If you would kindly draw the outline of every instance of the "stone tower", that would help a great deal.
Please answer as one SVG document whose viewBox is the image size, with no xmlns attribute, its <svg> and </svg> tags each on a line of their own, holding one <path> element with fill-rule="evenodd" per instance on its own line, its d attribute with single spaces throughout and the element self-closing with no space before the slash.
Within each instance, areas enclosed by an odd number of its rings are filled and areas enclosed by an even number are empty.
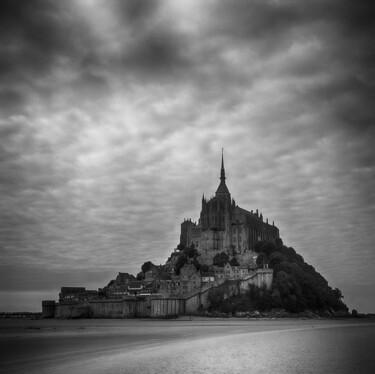
<svg viewBox="0 0 375 374">
<path fill-rule="evenodd" d="M 233 215 L 233 210 L 235 206 L 234 200 L 231 202 L 231 195 L 225 183 L 226 178 L 225 175 L 223 151 L 222 152 L 221 168 L 220 177 L 220 183 L 216 191 L 215 196 L 208 200 L 203 197 L 202 200 L 202 208 L 200 216 L 200 224 L 203 231 L 208 230 L 224 231 L 229 229 L 230 221 Z"/>
</svg>

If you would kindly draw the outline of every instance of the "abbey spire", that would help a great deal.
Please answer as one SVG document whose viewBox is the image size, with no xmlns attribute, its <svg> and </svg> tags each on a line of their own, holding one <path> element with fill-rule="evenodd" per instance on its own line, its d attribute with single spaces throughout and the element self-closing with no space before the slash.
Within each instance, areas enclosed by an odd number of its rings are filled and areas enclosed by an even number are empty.
<svg viewBox="0 0 375 374">
<path fill-rule="evenodd" d="M 224 162 L 223 153 L 223 147 L 222 149 L 222 157 L 221 168 L 220 179 L 220 183 L 216 192 L 216 196 L 229 196 L 230 198 L 230 194 L 225 182 L 226 177 L 225 176 Z"/>
<path fill-rule="evenodd" d="M 221 175 L 220 177 L 221 183 L 225 182 L 226 177 L 225 176 L 224 162 L 223 155 L 223 147 L 222 149 L 222 156 L 221 171 Z"/>
</svg>

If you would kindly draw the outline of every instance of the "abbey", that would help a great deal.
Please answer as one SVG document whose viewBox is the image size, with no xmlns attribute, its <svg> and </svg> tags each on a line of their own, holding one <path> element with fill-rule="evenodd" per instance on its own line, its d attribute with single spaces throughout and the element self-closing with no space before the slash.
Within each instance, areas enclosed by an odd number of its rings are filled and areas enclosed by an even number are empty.
<svg viewBox="0 0 375 374">
<path fill-rule="evenodd" d="M 227 253 L 229 257 L 236 257 L 240 264 L 248 264 L 250 259 L 254 253 L 255 243 L 259 241 L 268 240 L 274 240 L 279 237 L 279 231 L 277 227 L 268 223 L 268 219 L 264 221 L 262 214 L 258 212 L 249 211 L 239 207 L 231 196 L 225 181 L 224 157 L 222 153 L 220 180 L 215 196 L 209 199 L 202 197 L 202 206 L 200 216 L 198 223 L 194 222 L 190 219 L 186 220 L 181 224 L 180 245 L 184 247 L 189 247 L 193 244 L 195 248 L 200 253 L 200 262 L 208 265 L 212 264 L 213 258 L 216 254 L 223 252 Z"/>
<path fill-rule="evenodd" d="M 42 301 L 43 317 L 74 318 L 82 317 L 107 318 L 166 317 L 175 315 L 200 314 L 208 312 L 211 306 L 210 293 L 225 287 L 225 298 L 240 294 L 245 294 L 251 286 L 271 288 L 273 280 L 273 270 L 268 268 L 268 264 L 257 260 L 256 243 L 260 241 L 275 241 L 279 236 L 278 228 L 268 223 L 259 212 L 248 211 L 237 206 L 226 185 L 225 180 L 224 158 L 222 153 L 220 183 L 214 197 L 207 199 L 203 196 L 201 213 L 198 223 L 186 219 L 181 225 L 180 243 L 163 265 L 155 265 L 150 261 L 145 262 L 136 277 L 127 273 L 121 273 L 106 286 L 97 290 L 87 290 L 83 287 L 62 287 L 58 304 L 53 300 Z"/>
</svg>

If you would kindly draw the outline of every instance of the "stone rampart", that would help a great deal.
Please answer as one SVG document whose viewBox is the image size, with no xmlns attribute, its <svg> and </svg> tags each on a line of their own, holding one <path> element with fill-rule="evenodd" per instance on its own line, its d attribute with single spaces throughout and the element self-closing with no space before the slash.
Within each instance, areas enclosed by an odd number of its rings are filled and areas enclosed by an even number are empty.
<svg viewBox="0 0 375 374">
<path fill-rule="evenodd" d="M 89 318 L 91 315 L 91 309 L 89 306 L 78 303 L 60 303 L 56 305 L 55 318 L 71 319 L 80 318 Z"/>
<path fill-rule="evenodd" d="M 56 307 L 56 302 L 53 300 L 46 300 L 42 301 L 42 318 L 53 318 L 55 317 Z"/>
<path fill-rule="evenodd" d="M 90 310 L 90 316 L 93 318 L 123 318 L 123 301 L 121 300 L 111 301 L 113 300 L 92 300 L 87 303 Z"/>
<path fill-rule="evenodd" d="M 271 288 L 273 279 L 273 270 L 271 269 L 257 269 L 257 270 L 240 280 L 239 287 L 242 294 L 247 293 L 245 292 L 249 290 L 249 285 L 254 285 L 260 287 L 264 285 L 269 289 Z"/>
<path fill-rule="evenodd" d="M 69 319 L 74 318 L 164 318 L 172 316 L 185 314 L 185 300 L 177 298 L 159 298 L 155 299 L 150 297 L 138 298 L 133 298 L 113 301 L 109 300 L 93 300 L 82 303 L 62 303 L 56 304 L 56 311 L 54 316 L 57 318 Z"/>
<path fill-rule="evenodd" d="M 177 298 L 172 299 L 171 297 L 167 299 L 151 299 L 151 316 L 157 318 L 161 318 L 171 316 L 181 315 L 185 314 L 185 300 Z"/>
</svg>

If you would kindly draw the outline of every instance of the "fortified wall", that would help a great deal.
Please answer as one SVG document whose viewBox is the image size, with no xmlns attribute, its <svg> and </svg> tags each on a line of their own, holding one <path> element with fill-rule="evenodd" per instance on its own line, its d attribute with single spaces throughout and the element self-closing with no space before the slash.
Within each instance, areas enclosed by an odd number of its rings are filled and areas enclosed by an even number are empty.
<svg viewBox="0 0 375 374">
<path fill-rule="evenodd" d="M 87 318 L 166 318 L 179 315 L 199 315 L 210 309 L 210 303 L 208 297 L 209 291 L 222 285 L 207 284 L 202 287 L 189 293 L 183 298 L 165 298 L 154 295 L 125 297 L 120 300 L 88 300 L 80 302 L 63 302 L 55 303 L 55 301 L 47 300 L 42 302 L 42 314 L 43 318 L 60 318 L 64 319 Z M 259 269 L 243 279 L 228 281 L 226 298 L 240 293 L 244 293 L 248 290 L 250 283 L 259 286 L 265 284 L 268 288 L 272 283 L 272 269 Z"/>
</svg>

